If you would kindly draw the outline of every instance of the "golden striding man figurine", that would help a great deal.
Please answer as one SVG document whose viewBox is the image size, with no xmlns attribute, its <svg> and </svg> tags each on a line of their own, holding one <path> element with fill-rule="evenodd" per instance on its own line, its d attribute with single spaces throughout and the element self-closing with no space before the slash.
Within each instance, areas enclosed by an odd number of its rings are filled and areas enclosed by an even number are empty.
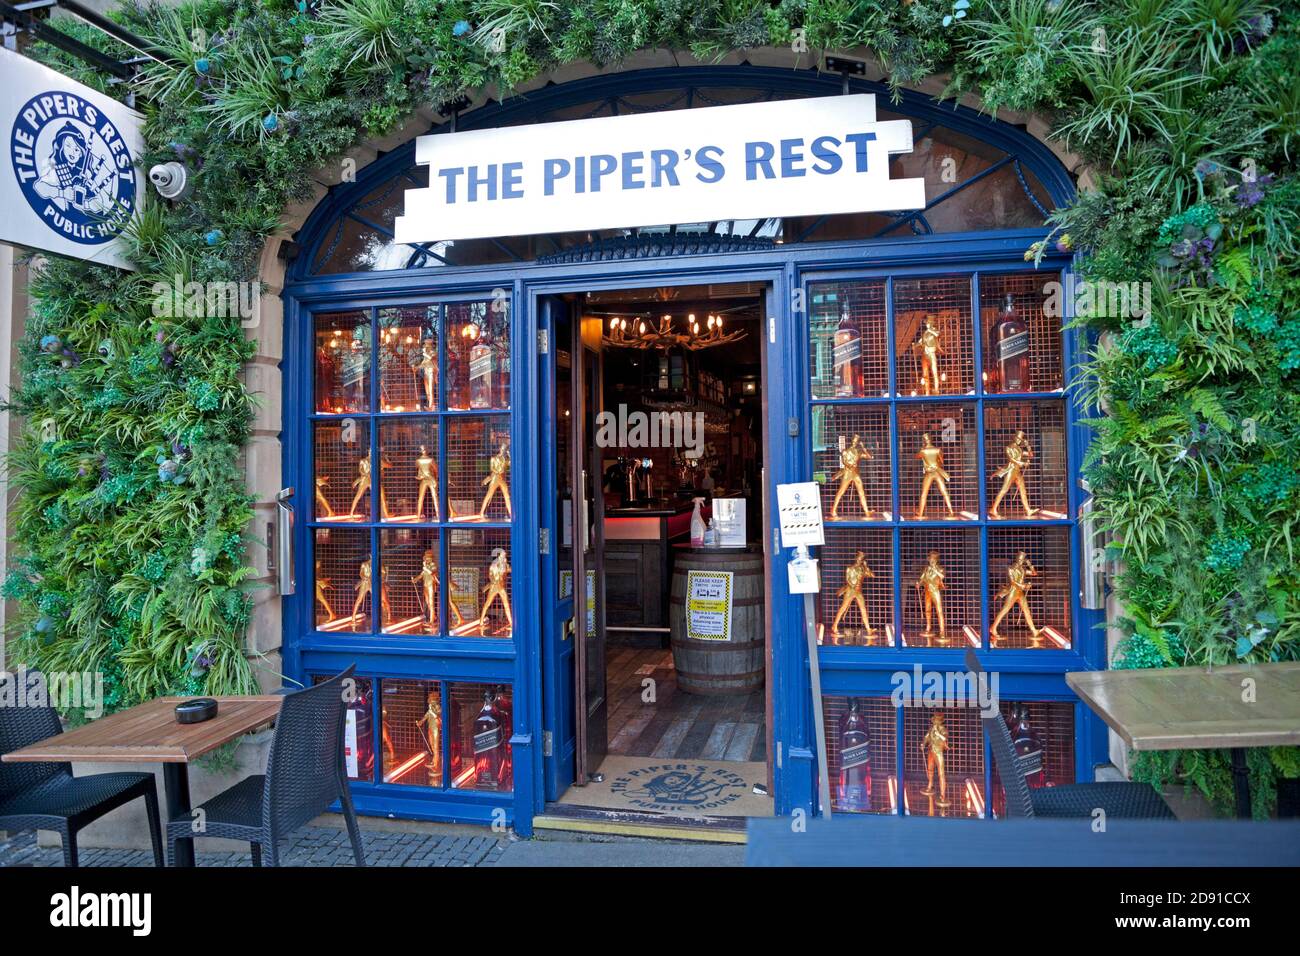
<svg viewBox="0 0 1300 956">
<path fill-rule="evenodd" d="M 832 477 L 840 481 L 831 509 L 831 520 L 839 520 L 838 510 L 841 500 L 851 486 L 854 490 L 865 517 L 870 517 L 871 510 L 868 504 L 860 471 L 861 464 L 874 458 L 863 443 L 860 434 L 854 434 L 849 444 L 840 453 L 840 469 Z"/>
<path fill-rule="evenodd" d="M 415 724 L 420 729 L 421 737 L 427 753 L 426 764 L 426 772 L 429 786 L 440 786 L 441 767 L 440 717 L 437 695 L 431 691 L 427 696 L 427 708 L 425 713 Z"/>
<path fill-rule="evenodd" d="M 423 503 L 427 492 L 431 501 L 434 521 L 440 521 L 438 497 L 438 477 L 436 461 L 428 454 L 426 445 L 420 445 L 420 454 L 416 461 L 416 468 L 418 485 L 417 508 L 416 512 L 418 520 L 423 520 Z"/>
<path fill-rule="evenodd" d="M 935 775 L 937 770 L 938 780 L 938 799 L 934 802 L 941 807 L 947 807 L 951 803 L 947 800 L 945 753 L 949 746 L 948 733 L 942 713 L 934 713 L 931 718 L 931 725 L 921 743 L 921 748 L 926 756 L 926 764 L 927 786 L 921 792 L 928 796 L 935 794 Z"/>
<path fill-rule="evenodd" d="M 1005 448 L 1006 464 L 994 474 L 1004 480 L 989 511 L 990 518 L 1000 518 L 999 508 L 1003 500 L 1013 486 L 1017 489 L 1026 517 L 1033 517 L 1037 511 L 1030 506 L 1024 475 L 1033 457 L 1032 447 L 1024 432 L 1018 429 L 1011 443 Z"/>
<path fill-rule="evenodd" d="M 321 575 L 321 560 L 316 560 L 315 565 L 315 601 L 324 608 L 326 622 L 335 619 L 335 613 L 325 592 L 332 586 L 330 580 Z"/>
<path fill-rule="evenodd" d="M 927 564 L 921 573 L 915 585 L 920 596 L 925 618 L 925 628 L 921 634 L 928 639 L 936 636 L 933 626 L 934 618 L 937 617 L 938 627 L 938 644 L 942 646 L 947 644 L 945 615 L 943 605 L 942 591 L 946 589 L 945 578 L 947 573 L 941 565 L 939 551 L 929 551 Z"/>
<path fill-rule="evenodd" d="M 1041 631 L 1034 623 L 1027 599 L 1027 595 L 1032 585 L 1029 578 L 1038 576 L 1038 572 L 1029 560 L 1025 552 L 1019 551 L 1016 558 L 1007 570 L 1008 582 L 997 596 L 1005 599 L 990 628 L 990 636 L 996 640 L 1002 638 L 997 629 L 1014 605 L 1019 607 L 1031 635 L 1031 645 L 1036 648 L 1042 646 Z"/>
<path fill-rule="evenodd" d="M 844 570 L 844 584 L 837 592 L 837 596 L 841 597 L 841 603 L 834 618 L 831 629 L 832 637 L 838 639 L 840 635 L 839 625 L 851 606 L 856 606 L 862 619 L 864 633 L 868 640 L 875 636 L 876 630 L 871 626 L 863 589 L 866 579 L 875 578 L 876 574 L 866 565 L 864 552 L 858 551 L 854 562 Z"/>
<path fill-rule="evenodd" d="M 508 588 L 508 578 L 510 567 L 505 550 L 497 548 L 493 559 L 488 568 L 488 582 L 484 588 L 484 600 L 479 621 L 479 634 L 484 636 L 488 618 L 488 613 L 494 601 L 499 600 L 503 608 L 510 631 L 513 631 L 513 619 L 509 601 Z"/>
<path fill-rule="evenodd" d="M 352 612 L 351 619 L 354 625 L 361 614 L 362 607 L 366 597 L 372 593 L 372 565 L 370 557 L 361 562 L 358 572 L 360 578 L 354 588 L 356 595 Z"/>
<path fill-rule="evenodd" d="M 422 357 L 420 362 L 415 366 L 421 377 L 427 411 L 436 408 L 436 384 L 437 362 L 433 340 L 425 337 L 422 344 Z"/>
<path fill-rule="evenodd" d="M 920 361 L 919 379 L 923 395 L 940 395 L 940 375 L 938 367 L 938 356 L 946 353 L 942 347 L 940 330 L 935 324 L 933 315 L 925 315 L 922 331 L 912 346 Z"/>
<path fill-rule="evenodd" d="M 390 571 L 385 563 L 381 568 L 381 585 L 380 590 L 381 612 L 381 620 L 384 627 L 389 626 L 394 620 L 390 598 L 388 579 Z"/>
<path fill-rule="evenodd" d="M 931 487 L 937 485 L 945 503 L 948 517 L 956 517 L 947 485 L 951 475 L 943 468 L 943 452 L 932 443 L 929 433 L 924 433 L 922 439 L 922 447 L 914 456 L 922 462 L 923 471 L 922 483 L 915 518 L 920 521 L 924 518 L 926 506 Z"/>
<path fill-rule="evenodd" d="M 314 483 L 315 489 L 315 501 L 319 508 L 321 517 L 334 517 L 334 512 L 330 503 L 323 493 L 323 489 L 329 480 L 328 476 L 315 477 Z"/>
<path fill-rule="evenodd" d="M 508 515 L 512 517 L 512 507 L 507 476 L 510 463 L 508 446 L 506 442 L 501 442 L 498 453 L 491 457 L 489 462 L 490 472 L 480 484 L 488 486 L 480 510 L 480 516 L 485 515 L 492 499 L 499 492 L 503 497 Z"/>
<path fill-rule="evenodd" d="M 355 490 L 355 494 L 349 509 L 349 518 L 357 515 L 357 507 L 362 499 L 371 489 L 371 464 L 368 457 L 358 458 L 357 467 L 357 477 L 352 481 L 352 486 Z"/>
</svg>

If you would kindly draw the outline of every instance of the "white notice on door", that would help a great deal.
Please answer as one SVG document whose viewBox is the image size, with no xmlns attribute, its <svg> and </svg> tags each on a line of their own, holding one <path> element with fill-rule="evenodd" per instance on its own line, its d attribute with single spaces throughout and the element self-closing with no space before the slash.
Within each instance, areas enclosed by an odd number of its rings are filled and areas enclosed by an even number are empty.
<svg viewBox="0 0 1300 956">
<path fill-rule="evenodd" d="M 781 484 L 777 485 L 778 506 L 782 546 L 788 548 L 802 546 L 822 546 L 824 542 L 824 529 L 821 505 L 820 486 L 815 482 Z"/>
</svg>

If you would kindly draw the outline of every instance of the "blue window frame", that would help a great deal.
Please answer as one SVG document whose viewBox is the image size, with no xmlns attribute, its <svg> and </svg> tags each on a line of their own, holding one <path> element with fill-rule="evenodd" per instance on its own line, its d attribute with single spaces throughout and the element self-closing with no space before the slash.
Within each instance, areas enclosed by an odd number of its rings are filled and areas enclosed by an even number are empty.
<svg viewBox="0 0 1300 956">
<path fill-rule="evenodd" d="M 514 516 L 484 528 L 509 533 L 516 625 L 511 640 L 449 635 L 382 634 L 372 607 L 370 630 L 342 633 L 314 629 L 313 596 L 305 586 L 285 602 L 284 663 L 294 680 L 335 672 L 352 661 L 377 690 L 388 681 L 428 681 L 446 707 L 456 684 L 511 688 L 513 790 L 483 792 L 449 786 L 410 786 L 383 780 L 353 785 L 361 811 L 433 819 L 512 824 L 525 835 L 544 806 L 542 737 L 547 728 L 542 689 L 567 686 L 544 677 L 541 580 L 555 580 L 554 556 L 539 555 L 539 531 L 555 522 L 552 490 L 539 487 L 553 439 L 542 397 L 552 393 L 536 334 L 542 324 L 538 298 L 548 293 L 690 282 L 721 277 L 769 282 L 768 411 L 768 514 L 774 514 L 775 483 L 814 477 L 813 411 L 845 404 L 882 409 L 889 424 L 893 481 L 901 454 L 896 445 L 900 410 L 941 400 L 898 396 L 892 362 L 887 394 L 854 402 L 812 396 L 809 372 L 809 313 L 794 310 L 795 290 L 808 297 L 819 282 L 885 282 L 890 354 L 894 354 L 893 286 L 930 274 L 968 277 L 971 323 L 978 319 L 982 276 L 1033 273 L 1021 253 L 1047 231 L 1042 227 L 933 235 L 918 216 L 898 216 L 902 236 L 750 245 L 739 255 L 700 242 L 687 257 L 612 258 L 581 253 L 528 260 L 511 255 L 477 266 L 406 257 L 395 270 L 317 274 L 314 266 L 340 222 L 380 225 L 356 207 L 412 167 L 412 143 L 367 166 L 357 182 L 336 187 L 304 226 L 286 284 L 286 344 L 283 448 L 286 484 L 314 488 L 313 428 L 349 417 L 345 412 L 316 411 L 313 388 L 314 323 L 319 315 L 358 311 L 376 328 L 381 309 L 416 306 L 434 310 L 440 342 L 445 339 L 447 309 L 471 302 L 506 302 L 511 320 L 509 406 L 489 413 L 509 432 Z M 589 103 L 646 91 L 729 87 L 762 95 L 825 95 L 839 92 L 839 81 L 808 72 L 734 67 L 640 71 L 539 90 L 460 117 L 459 129 L 532 121 Z M 777 813 L 814 806 L 814 751 L 801 602 L 787 594 L 780 554 L 773 562 L 771 651 L 775 670 L 772 739 L 783 755 L 775 767 Z M 1065 687 L 1064 672 L 1105 665 L 1097 614 L 1080 609 L 1071 578 L 1071 649 L 980 651 L 1003 675 L 1003 697 L 1058 704 L 1072 711 L 1074 775 L 1084 780 L 1104 757 L 1105 730 Z M 1069 202 L 1073 189 L 1069 176 L 1044 147 L 1014 127 L 907 92 L 895 109 L 923 127 L 939 125 L 1004 151 L 982 178 L 1008 174 L 1043 210 Z M 902 647 L 822 647 L 818 661 L 826 697 L 888 697 L 891 674 L 916 664 L 927 670 L 962 669 L 960 648 Z M 365 421 L 373 471 L 383 472 L 379 435 L 385 422 L 411 418 L 435 423 L 442 463 L 446 463 L 448 427 L 481 411 L 438 409 L 378 412 L 379 343 L 371 336 L 367 412 L 350 416 Z M 1076 475 L 1088 437 L 1073 397 L 1013 396 L 1059 403 L 1066 437 L 1067 518 L 1053 519 L 1079 554 Z M 987 644 L 988 535 L 1017 523 L 989 524 L 984 496 L 978 496 L 978 517 L 966 524 L 979 541 L 982 644 Z M 313 567 L 313 536 L 323 525 L 314 518 L 297 523 L 299 568 Z M 368 554 L 381 556 L 386 523 L 367 519 L 346 528 L 367 535 Z M 444 576 L 451 521 L 414 522 L 410 530 L 437 534 Z M 986 395 L 964 397 L 981 432 L 990 407 L 1013 398 Z M 375 754 L 383 751 L 382 693 L 374 692 L 370 732 Z M 896 555 L 910 524 L 900 519 L 891 484 L 892 521 L 886 531 Z M 1077 332 L 1062 333 L 1064 369 L 1083 351 Z M 972 329 L 972 366 L 982 369 L 982 343 Z M 438 388 L 446 396 L 446 350 L 439 352 Z M 895 738 L 906 744 L 912 731 L 898 711 Z M 879 85 L 852 81 L 851 91 L 887 94 Z M 977 489 L 988 483 L 981 439 Z M 450 766 L 452 742 L 444 728 L 442 766 Z M 380 515 L 379 490 L 372 485 L 369 516 Z M 904 780 L 904 749 L 895 747 L 898 780 Z M 1054 272 L 1069 266 L 1058 256 L 1046 264 Z M 798 436 L 786 439 L 789 422 L 797 423 Z M 445 623 L 449 598 L 439 595 Z M 705 224 L 720 233 L 732 224 Z M 446 519 L 447 488 L 439 500 Z"/>
</svg>

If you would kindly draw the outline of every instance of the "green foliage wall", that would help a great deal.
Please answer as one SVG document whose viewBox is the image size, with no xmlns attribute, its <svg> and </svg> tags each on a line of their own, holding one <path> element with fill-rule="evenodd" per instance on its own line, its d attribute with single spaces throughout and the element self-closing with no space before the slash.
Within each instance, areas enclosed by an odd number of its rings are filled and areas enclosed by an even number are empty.
<svg viewBox="0 0 1300 956">
<path fill-rule="evenodd" d="M 915 0 L 901 3 L 858 0 L 335 0 L 322 4 L 197 0 L 182 7 L 125 6 L 120 19 L 170 53 L 177 66 L 147 66 L 137 87 L 147 98 L 149 162 L 181 157 L 199 168 L 194 201 L 174 206 L 156 202 L 134 237 L 141 270 L 132 276 L 67 261 L 53 263 L 40 276 L 15 404 L 28 428 L 11 464 L 23 557 L 5 587 L 27 609 L 14 642 L 18 658 L 48 669 L 104 668 L 117 706 L 164 692 L 246 690 L 254 674 L 241 649 L 249 610 L 242 533 L 251 512 L 235 465 L 248 428 L 251 401 L 238 376 L 249 351 L 236 318 L 159 319 L 150 308 L 155 282 L 255 280 L 255 256 L 287 203 L 308 193 L 306 175 L 360 140 L 388 132 L 418 105 L 442 105 L 490 83 L 502 91 L 558 64 L 585 59 L 610 63 L 647 46 L 689 49 L 703 58 L 756 45 L 807 45 L 811 65 L 820 50 L 868 46 L 898 88 L 947 73 L 953 91 L 977 91 L 987 106 L 1035 112 L 1051 121 L 1054 135 L 1094 163 L 1097 188 L 1061 214 L 1052 240 L 1077 251 L 1085 279 L 1151 283 L 1151 315 L 1083 318 L 1101 342 L 1079 381 L 1105 407 L 1087 468 L 1122 573 L 1117 582 L 1127 636 L 1116 666 L 1140 667 L 1300 658 L 1300 583 L 1295 557 L 1300 488 L 1300 284 L 1295 255 L 1300 186 L 1290 172 L 1300 150 L 1300 31 L 1296 4 L 1240 0 Z M 1230 788 L 1222 754 L 1186 754 L 1144 760 L 1139 771 L 1154 780 L 1181 773 L 1226 805 Z M 1266 810 L 1275 773 L 1299 771 L 1294 750 L 1253 753 L 1258 812 Z M 45 50 L 68 73 L 81 67 Z"/>
</svg>

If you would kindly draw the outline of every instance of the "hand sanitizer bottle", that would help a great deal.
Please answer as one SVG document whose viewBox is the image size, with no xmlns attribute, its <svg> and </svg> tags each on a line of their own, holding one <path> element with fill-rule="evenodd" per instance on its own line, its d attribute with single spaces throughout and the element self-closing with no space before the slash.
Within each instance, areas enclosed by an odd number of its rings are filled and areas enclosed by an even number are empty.
<svg viewBox="0 0 1300 956">
<path fill-rule="evenodd" d="M 699 547 L 703 545 L 705 536 L 705 526 L 701 511 L 701 507 L 704 500 L 701 496 L 693 499 L 694 507 L 690 525 L 690 542 L 692 547 Z"/>
</svg>

